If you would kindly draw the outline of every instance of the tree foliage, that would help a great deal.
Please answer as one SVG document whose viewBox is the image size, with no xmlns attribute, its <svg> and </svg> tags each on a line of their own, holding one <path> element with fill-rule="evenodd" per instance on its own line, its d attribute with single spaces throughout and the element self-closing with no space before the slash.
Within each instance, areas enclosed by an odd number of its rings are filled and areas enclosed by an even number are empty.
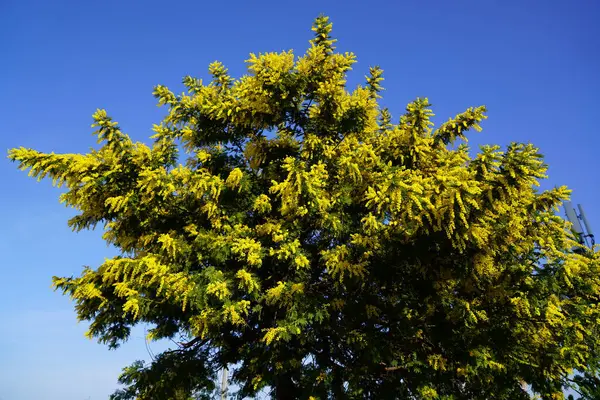
<svg viewBox="0 0 600 400">
<path fill-rule="evenodd" d="M 187 77 L 183 80 L 188 92 L 178 95 L 161 85 L 153 93 L 168 111 L 163 121 L 155 126 L 152 144 L 135 143 L 103 109 L 93 115 L 100 148 L 85 154 L 50 154 L 23 148 L 10 150 L 10 158 L 36 178 L 50 177 L 57 186 L 67 186 L 61 201 L 79 212 L 68 222 L 75 231 L 104 226 L 104 240 L 120 249 L 120 255 L 95 268 L 85 268 L 79 277 L 54 277 L 54 286 L 73 297 L 79 319 L 91 322 L 88 335 L 114 348 L 127 339 L 134 324 L 151 324 L 151 339 L 186 337 L 185 341 L 148 365 L 137 363 L 125 369 L 120 381 L 126 385 L 113 399 L 171 399 L 211 389 L 215 371 L 225 365 L 238 365 L 230 379 L 240 387 L 238 396 L 250 396 L 267 387 L 277 399 L 308 398 L 525 399 L 524 382 L 544 398 L 558 399 L 574 369 L 585 370 L 588 361 L 598 350 L 600 263 L 597 251 L 581 248 L 555 210 L 569 195 L 565 187 L 542 191 L 537 187 L 547 171 L 541 155 L 532 144 L 511 143 L 506 147 L 484 146 L 472 154 L 465 143 L 468 130 L 480 130 L 486 107 L 471 108 L 435 128 L 428 99 L 415 99 L 395 123 L 389 110 L 379 106 L 383 70 L 372 67 L 364 85 L 349 91 L 345 79 L 356 59 L 353 53 L 336 53 L 329 20 L 320 16 L 313 25 L 314 36 L 306 53 L 297 58 L 292 51 L 249 55 L 247 75 L 234 80 L 220 62 L 210 64 L 210 81 Z"/>
<path fill-rule="evenodd" d="M 595 400 L 600 399 L 600 369 L 597 361 L 588 363 L 586 370 L 578 373 L 572 377 L 570 386 L 571 392 L 576 395 L 570 394 L 568 398 L 570 400 Z"/>
</svg>

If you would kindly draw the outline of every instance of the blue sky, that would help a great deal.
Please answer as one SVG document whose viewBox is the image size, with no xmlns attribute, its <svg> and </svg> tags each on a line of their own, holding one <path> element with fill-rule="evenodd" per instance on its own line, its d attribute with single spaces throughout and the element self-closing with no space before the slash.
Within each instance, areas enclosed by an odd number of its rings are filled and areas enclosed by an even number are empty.
<svg viewBox="0 0 600 400">
<path fill-rule="evenodd" d="M 547 185 L 566 184 L 574 190 L 574 201 L 585 204 L 590 222 L 600 230 L 598 155 L 600 140 L 597 117 L 600 106 L 600 2 L 593 0 L 510 0 L 458 0 L 353 2 L 349 1 L 256 2 L 148 1 L 62 1 L 0 0 L 0 149 L 24 146 L 54 152 L 83 152 L 95 144 L 89 125 L 95 108 L 105 108 L 135 140 L 147 140 L 161 115 L 150 92 L 159 83 L 181 92 L 181 78 L 187 74 L 206 78 L 208 64 L 216 59 L 225 63 L 235 77 L 243 73 L 247 53 L 295 49 L 299 55 L 306 49 L 312 20 L 322 11 L 332 17 L 339 50 L 355 52 L 359 57 L 349 81 L 354 85 L 361 82 L 370 65 L 378 64 L 386 71 L 384 102 L 397 118 L 407 103 L 418 96 L 430 98 L 439 121 L 474 105 L 487 104 L 490 113 L 482 134 L 472 133 L 471 145 L 530 141 L 540 147 L 551 167 Z M 114 253 L 100 239 L 100 232 L 72 234 L 65 221 L 73 213 L 57 203 L 58 192 L 46 182 L 37 183 L 6 161 L 0 161 L 0 178 L 4 188 L 0 197 L 0 246 L 2 279 L 0 285 L 0 400 L 103 400 L 115 389 L 119 368 L 138 358 L 148 358 L 140 330 L 125 347 L 113 353 L 82 336 L 87 326 L 76 323 L 71 302 L 50 289 L 50 276 L 78 274 L 83 265 L 96 266 Z"/>
</svg>

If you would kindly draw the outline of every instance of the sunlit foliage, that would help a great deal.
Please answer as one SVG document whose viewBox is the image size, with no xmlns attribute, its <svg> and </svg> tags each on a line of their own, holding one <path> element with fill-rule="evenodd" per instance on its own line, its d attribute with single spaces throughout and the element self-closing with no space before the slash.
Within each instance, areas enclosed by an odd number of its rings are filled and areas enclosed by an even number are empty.
<svg viewBox="0 0 600 400">
<path fill-rule="evenodd" d="M 115 399 L 182 399 L 212 388 L 216 370 L 226 365 L 238 365 L 231 377 L 245 397 L 267 387 L 275 398 L 422 399 L 527 399 L 526 384 L 546 399 L 560 399 L 573 370 L 583 370 L 598 348 L 600 269 L 598 253 L 578 246 L 556 209 L 570 192 L 563 187 L 542 191 L 537 188 L 547 169 L 540 154 L 532 144 L 511 143 L 505 148 L 489 145 L 472 152 L 466 145 L 467 132 L 480 130 L 487 109 L 475 106 L 434 128 L 429 100 L 415 99 L 398 119 L 380 105 L 383 75 L 379 67 L 370 68 L 365 85 L 350 89 L 345 78 L 356 60 L 354 53 L 336 53 L 329 19 L 320 16 L 313 25 L 314 36 L 306 53 L 298 57 L 292 51 L 249 55 L 247 75 L 235 80 L 221 63 L 210 64 L 210 80 L 184 77 L 187 93 L 177 94 L 160 85 L 153 93 L 167 111 L 164 120 L 155 126 L 151 144 L 135 143 L 103 109 L 93 115 L 100 148 L 85 154 L 49 154 L 23 148 L 10 150 L 10 158 L 36 178 L 49 178 L 66 189 L 60 200 L 79 212 L 69 222 L 75 231 L 104 226 L 104 240 L 120 249 L 120 255 L 75 277 L 55 277 L 54 286 L 73 297 L 79 319 L 91 322 L 88 335 L 114 348 L 127 339 L 132 325 L 151 324 L 150 338 L 182 340 L 179 347 L 161 355 L 151 365 L 135 364 L 125 369 L 121 381 L 127 387 L 114 395 Z"/>
</svg>

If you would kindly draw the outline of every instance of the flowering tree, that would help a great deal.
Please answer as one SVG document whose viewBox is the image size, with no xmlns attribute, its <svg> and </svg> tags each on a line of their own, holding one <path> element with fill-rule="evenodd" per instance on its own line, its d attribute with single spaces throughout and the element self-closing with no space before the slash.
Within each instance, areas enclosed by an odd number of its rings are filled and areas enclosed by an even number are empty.
<svg viewBox="0 0 600 400">
<path fill-rule="evenodd" d="M 573 369 L 584 369 L 598 349 L 600 262 L 596 252 L 578 247 L 565 222 L 553 212 L 569 195 L 565 187 L 544 191 L 535 189 L 547 170 L 535 146 L 512 142 L 504 151 L 498 146 L 485 146 L 471 157 L 464 135 L 485 119 L 485 107 L 470 108 L 434 129 L 429 101 L 417 98 L 394 123 L 390 111 L 379 106 L 383 70 L 372 67 L 364 85 L 349 92 L 345 76 L 355 61 L 354 53 L 336 54 L 329 19 L 318 17 L 308 51 L 300 58 L 289 52 L 250 55 L 247 76 L 234 80 L 221 63 L 211 63 L 209 83 L 188 76 L 183 81 L 189 92 L 177 96 L 164 86 L 156 86 L 154 94 L 169 113 L 154 129 L 153 144 L 134 143 L 102 109 L 93 115 L 101 148 L 86 154 L 49 154 L 23 148 L 11 150 L 9 157 L 35 177 L 48 177 L 67 188 L 60 200 L 80 212 L 68 222 L 76 231 L 104 225 L 104 240 L 120 249 L 120 255 L 95 268 L 86 268 L 79 277 L 54 278 L 54 286 L 73 297 L 79 318 L 90 322 L 89 335 L 114 348 L 128 338 L 131 327 L 139 323 L 152 324 L 151 339 L 178 339 L 180 346 L 160 354 L 150 365 L 137 362 L 126 368 L 119 380 L 127 386 L 113 395 L 114 399 L 158 399 L 187 398 L 212 389 L 216 369 L 237 364 L 230 379 L 240 387 L 239 396 L 250 396 L 267 387 L 277 399 L 308 398 L 525 399 L 524 382 L 545 398 L 559 398 Z"/>
</svg>

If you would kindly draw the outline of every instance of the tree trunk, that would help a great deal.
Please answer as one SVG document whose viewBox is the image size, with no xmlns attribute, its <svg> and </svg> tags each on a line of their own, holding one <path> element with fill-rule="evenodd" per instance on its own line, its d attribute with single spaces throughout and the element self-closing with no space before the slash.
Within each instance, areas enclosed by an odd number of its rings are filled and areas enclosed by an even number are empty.
<svg viewBox="0 0 600 400">
<path fill-rule="evenodd" d="M 224 367 L 222 371 L 221 393 L 221 397 L 220 395 L 221 400 L 225 400 L 227 399 L 228 387 L 228 371 L 227 367 Z"/>
<path fill-rule="evenodd" d="M 293 400 L 297 398 L 298 394 L 296 391 L 296 388 L 291 376 L 292 375 L 286 374 L 277 378 L 275 389 L 275 399 L 280 400 Z"/>
</svg>

